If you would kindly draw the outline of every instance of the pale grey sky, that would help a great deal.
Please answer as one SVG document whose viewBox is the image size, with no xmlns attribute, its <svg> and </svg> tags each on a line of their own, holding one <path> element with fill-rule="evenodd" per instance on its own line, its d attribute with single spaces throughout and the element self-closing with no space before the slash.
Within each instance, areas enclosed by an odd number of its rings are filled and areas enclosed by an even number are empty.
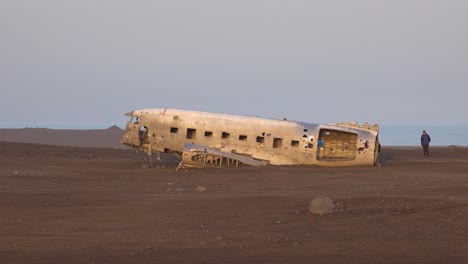
<svg viewBox="0 0 468 264">
<path fill-rule="evenodd" d="M 416 122 L 424 124 L 439 123 L 468 124 L 468 1 L 402 0 L 297 1 L 235 0 L 162 1 L 72 0 L 0 0 L 0 121 L 47 121 L 92 122 L 125 121 L 124 113 L 133 109 L 167 107 L 277 118 L 287 117 L 291 119 L 312 122 L 370 121 L 383 124 Z"/>
</svg>

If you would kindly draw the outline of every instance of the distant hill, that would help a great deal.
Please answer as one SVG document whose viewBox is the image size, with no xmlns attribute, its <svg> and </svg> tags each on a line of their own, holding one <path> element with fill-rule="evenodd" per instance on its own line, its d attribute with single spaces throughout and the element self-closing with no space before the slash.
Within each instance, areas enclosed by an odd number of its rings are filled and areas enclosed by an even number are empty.
<svg viewBox="0 0 468 264">
<path fill-rule="evenodd" d="M 32 143 L 65 146 L 90 147 L 127 148 L 119 143 L 124 131 L 115 125 L 106 129 L 84 130 L 57 129 L 37 128 L 11 129 L 0 129 L 0 141 L 16 142 L 23 143 Z"/>
<path fill-rule="evenodd" d="M 123 131 L 121 128 L 116 125 L 114 125 L 110 127 L 105 130 L 114 130 Z"/>
</svg>

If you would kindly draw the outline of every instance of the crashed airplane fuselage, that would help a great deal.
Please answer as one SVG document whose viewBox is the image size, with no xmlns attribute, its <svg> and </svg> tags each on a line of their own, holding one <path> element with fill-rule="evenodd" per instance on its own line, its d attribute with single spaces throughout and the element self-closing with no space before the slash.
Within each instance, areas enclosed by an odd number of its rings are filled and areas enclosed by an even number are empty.
<svg viewBox="0 0 468 264">
<path fill-rule="evenodd" d="M 280 120 L 205 112 L 160 108 L 162 109 L 151 109 L 135 110 L 126 114 L 131 119 L 127 122 L 125 132 L 121 140 L 122 144 L 151 153 L 152 151 L 174 153 L 189 159 L 189 163 L 200 161 L 200 155 L 204 155 L 203 164 L 220 162 L 219 157 L 223 157 L 234 160 L 238 157 L 246 157 L 252 160 L 275 165 L 309 165 L 332 166 L 373 165 L 378 164 L 379 146 L 378 135 L 379 129 L 377 125 L 371 126 L 367 124 L 360 126 L 356 123 L 322 124 L 317 124 Z M 206 155 L 218 157 L 218 161 L 212 159 L 207 161 Z M 190 155 L 186 153 L 192 151 Z"/>
</svg>

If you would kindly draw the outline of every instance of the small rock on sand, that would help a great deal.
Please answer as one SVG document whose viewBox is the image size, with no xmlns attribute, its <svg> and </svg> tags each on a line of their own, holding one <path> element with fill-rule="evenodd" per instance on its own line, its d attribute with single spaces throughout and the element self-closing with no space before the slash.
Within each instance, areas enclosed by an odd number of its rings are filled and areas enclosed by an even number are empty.
<svg viewBox="0 0 468 264">
<path fill-rule="evenodd" d="M 195 190 L 197 192 L 205 192 L 207 189 L 207 187 L 203 186 L 197 186 Z"/>
<path fill-rule="evenodd" d="M 309 210 L 308 208 L 309 213 L 314 214 L 322 215 L 330 213 L 335 209 L 335 205 L 333 201 L 330 198 L 326 197 L 321 197 L 321 196 L 312 200 L 309 205 Z"/>
</svg>

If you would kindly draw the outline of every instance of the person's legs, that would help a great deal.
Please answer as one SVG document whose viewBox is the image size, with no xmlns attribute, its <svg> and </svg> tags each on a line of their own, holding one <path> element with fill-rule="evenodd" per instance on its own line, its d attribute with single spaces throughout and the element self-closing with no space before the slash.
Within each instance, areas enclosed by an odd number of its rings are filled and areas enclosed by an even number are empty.
<svg viewBox="0 0 468 264">
<path fill-rule="evenodd" d="M 425 156 L 429 156 L 429 154 L 428 145 L 423 145 L 424 156 L 427 157 Z"/>
</svg>

